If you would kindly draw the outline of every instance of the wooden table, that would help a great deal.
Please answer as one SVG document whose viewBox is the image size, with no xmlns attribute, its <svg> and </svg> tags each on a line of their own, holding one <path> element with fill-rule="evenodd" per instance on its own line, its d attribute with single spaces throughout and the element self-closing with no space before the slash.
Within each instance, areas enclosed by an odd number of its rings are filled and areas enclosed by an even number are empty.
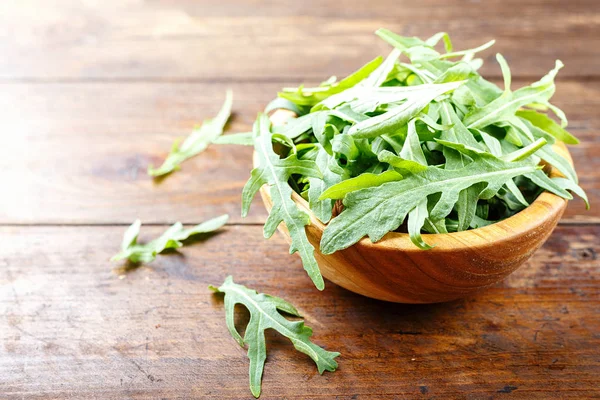
<svg viewBox="0 0 600 400">
<path fill-rule="evenodd" d="M 315 331 L 314 342 L 341 353 L 339 371 L 320 376 L 309 358 L 294 351 L 290 343 L 273 332 L 268 334 L 269 355 L 263 382 L 263 399 L 541 398 L 600 398 L 600 135 L 600 4 L 595 0 L 396 1 L 209 1 L 63 0 L 52 2 L 19 0 L 0 4 L 0 176 L 3 188 L 0 198 L 0 398 L 249 398 L 247 357 L 226 331 L 222 301 L 207 290 L 207 284 L 220 284 L 228 274 L 249 287 L 285 298 L 296 304 Z M 235 91 L 235 112 L 230 131 L 248 131 L 255 116 L 283 85 L 318 82 L 333 74 L 342 76 L 390 48 L 371 33 L 382 25 L 405 35 L 427 36 L 442 30 L 450 32 L 458 48 L 472 47 L 493 38 L 513 68 L 513 88 L 537 80 L 561 58 L 567 66 L 560 74 L 555 102 L 567 112 L 572 130 L 583 142 L 571 150 L 582 182 L 594 206 L 588 213 L 580 200 L 573 201 L 559 227 L 543 248 L 507 281 L 465 301 L 423 306 L 398 305 L 369 300 L 327 283 L 324 293 L 317 292 L 280 236 L 262 240 L 263 207 L 256 202 L 248 219 L 240 219 L 240 192 L 250 170 L 251 148 L 213 146 L 158 185 L 145 174 L 147 165 L 160 163 L 175 138 L 185 136 L 196 122 L 216 112 L 228 87 Z M 143 220 L 142 241 L 155 236 L 176 220 L 191 224 L 227 212 L 232 218 L 224 231 L 125 275 L 116 274 L 108 258 L 117 251 L 124 228 L 137 217 Z M 490 50 L 482 73 L 499 81 L 500 71 Z"/>
</svg>

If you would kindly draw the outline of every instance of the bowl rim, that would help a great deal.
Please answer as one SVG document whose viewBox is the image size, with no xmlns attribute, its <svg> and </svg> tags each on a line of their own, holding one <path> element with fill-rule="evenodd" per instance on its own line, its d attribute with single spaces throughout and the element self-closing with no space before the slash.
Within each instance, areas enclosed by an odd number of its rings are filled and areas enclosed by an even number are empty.
<svg viewBox="0 0 600 400">
<path fill-rule="evenodd" d="M 446 251 L 450 249 L 455 250 L 459 248 L 472 248 L 478 245 L 488 245 L 501 241 L 515 239 L 529 232 L 554 219 L 558 220 L 566 208 L 568 200 L 544 190 L 528 207 L 505 219 L 483 227 L 462 231 L 437 234 L 422 233 L 422 237 L 425 241 L 433 246 L 429 251 Z M 386 233 L 378 242 L 372 242 L 368 236 L 363 237 L 360 241 L 351 246 L 361 246 L 417 252 L 425 251 L 412 243 L 408 233 L 392 232 Z M 292 199 L 310 216 L 310 224 L 322 232 L 328 225 L 320 221 L 310 209 L 308 202 L 293 190 Z M 271 113 L 270 118 L 272 122 L 286 120 L 291 117 L 295 118 L 296 114 L 288 110 L 278 109 Z M 573 165 L 572 157 L 564 143 L 558 141 L 553 147 Z M 550 167 L 549 177 L 565 177 L 556 168 Z M 255 167 L 259 164 L 256 151 L 253 151 L 253 166 Z M 445 239 L 452 239 L 452 245 L 449 245 Z M 262 186 L 261 191 L 267 188 L 267 184 Z M 266 194 L 270 197 L 270 193 L 266 190 Z"/>
</svg>

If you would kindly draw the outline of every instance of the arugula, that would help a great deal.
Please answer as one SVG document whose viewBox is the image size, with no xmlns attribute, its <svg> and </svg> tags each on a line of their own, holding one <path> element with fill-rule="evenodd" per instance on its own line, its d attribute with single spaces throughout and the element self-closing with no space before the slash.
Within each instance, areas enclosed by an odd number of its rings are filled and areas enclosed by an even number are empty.
<svg viewBox="0 0 600 400">
<path fill-rule="evenodd" d="M 241 347 L 248 346 L 250 389 L 254 397 L 259 398 L 261 391 L 261 381 L 267 354 L 264 330 L 273 329 L 288 338 L 297 350 L 309 356 L 315 363 L 320 374 L 326 371 L 335 371 L 338 365 L 335 359 L 340 353 L 327 351 L 311 342 L 312 329 L 304 325 L 304 321 L 291 321 L 285 318 L 280 312 L 296 317 L 302 318 L 296 308 L 291 304 L 283 299 L 265 294 L 260 294 L 242 285 L 234 283 L 232 277 L 228 276 L 220 287 L 208 286 L 213 292 L 224 293 L 224 302 L 226 317 L 226 325 L 232 336 Z M 251 314 L 243 339 L 234 326 L 234 308 L 236 304 L 243 304 Z"/>
<path fill-rule="evenodd" d="M 259 157 L 260 165 L 251 171 L 251 177 L 244 187 L 242 194 L 242 216 L 246 217 L 252 200 L 260 188 L 264 185 L 268 185 L 273 203 L 272 207 L 264 227 L 264 238 L 270 238 L 274 233 L 281 222 L 285 222 L 291 238 L 290 254 L 299 252 L 304 268 L 316 286 L 321 291 L 324 287 L 324 282 L 314 255 L 314 247 L 309 243 L 304 227 L 310 223 L 310 216 L 300 209 L 292 199 L 292 189 L 287 182 L 292 174 L 299 174 L 307 177 L 318 178 L 323 177 L 314 161 L 298 159 L 297 154 L 293 154 L 282 160 L 272 147 L 272 134 L 270 130 L 270 122 L 266 114 L 260 114 L 254 125 L 254 140 L 255 150 Z"/>
<path fill-rule="evenodd" d="M 322 178 L 314 177 L 309 177 L 309 187 L 308 191 L 309 203 L 310 208 L 321 222 L 326 223 L 332 218 L 333 200 L 320 197 L 328 188 L 342 181 L 342 175 L 333 171 L 330 165 L 333 161 L 323 147 L 319 146 L 315 160 L 317 166 L 323 175 Z M 335 163 L 333 167 L 335 170 Z"/>
<path fill-rule="evenodd" d="M 226 94 L 226 98 L 221 109 L 215 118 L 204 121 L 202 125 L 196 129 L 179 145 L 179 140 L 173 144 L 171 151 L 161 166 L 155 169 L 151 164 L 148 168 L 148 174 L 154 177 L 165 175 L 180 169 L 180 164 L 184 161 L 204 151 L 210 143 L 216 140 L 223 132 L 225 125 L 230 117 L 233 98 L 232 91 L 228 90 Z"/>
<path fill-rule="evenodd" d="M 313 88 L 305 88 L 301 86 L 297 88 L 285 88 L 279 93 L 279 97 L 286 99 L 299 106 L 311 106 L 315 105 L 324 99 L 332 95 L 343 91 L 352 87 L 366 78 L 379 67 L 383 60 L 380 56 L 365 65 L 360 69 L 337 83 L 334 76 L 330 81 L 324 82 L 321 86 Z"/>
<path fill-rule="evenodd" d="M 551 71 L 539 81 L 529 86 L 525 87 L 513 92 L 507 87 L 505 92 L 498 98 L 483 107 L 475 107 L 465 118 L 463 122 L 468 128 L 482 128 L 486 126 L 494 124 L 511 117 L 522 107 L 532 103 L 546 103 L 555 91 L 554 78 L 558 72 L 563 66 L 562 62 L 557 60 L 555 68 Z"/>
<path fill-rule="evenodd" d="M 153 261 L 159 253 L 165 250 L 179 248 L 183 246 L 182 242 L 194 235 L 215 231 L 225 225 L 229 217 L 226 214 L 206 221 L 191 228 L 185 229 L 181 223 L 177 222 L 166 230 L 161 236 L 145 244 L 139 244 L 137 241 L 141 226 L 141 221 L 138 219 L 125 231 L 120 252 L 111 258 L 111 261 L 117 261 L 125 259 L 132 263 L 147 263 Z"/>
<path fill-rule="evenodd" d="M 368 235 L 373 242 L 380 240 L 385 234 L 398 228 L 402 223 L 407 214 L 429 196 L 438 193 L 443 193 L 430 214 L 433 220 L 440 219 L 448 215 L 459 199 L 460 191 L 478 183 L 488 183 L 481 195 L 484 199 L 493 197 L 506 181 L 514 177 L 535 171 L 536 166 L 521 162 L 507 162 L 483 152 L 468 165 L 460 169 L 448 170 L 430 166 L 424 171 L 415 173 L 399 181 L 386 183 L 379 186 L 363 189 L 346 195 L 343 202 L 345 209 L 340 215 L 332 220 L 325 230 L 321 242 L 321 251 L 326 255 L 348 247 L 360 240 L 363 236 Z"/>
<path fill-rule="evenodd" d="M 349 134 L 359 138 L 373 138 L 382 134 L 392 133 L 404 126 L 412 119 L 418 115 L 423 109 L 437 97 L 447 92 L 457 88 L 464 82 L 460 81 L 434 85 L 430 89 L 415 96 L 411 96 L 401 105 L 383 114 L 370 118 L 355 125 L 350 128 Z"/>
<path fill-rule="evenodd" d="M 243 216 L 247 213 L 251 200 L 262 185 L 268 185 L 274 205 L 265 225 L 265 237 L 270 237 L 281 222 L 285 223 L 292 239 L 291 252 L 299 252 L 304 266 L 317 288 L 323 289 L 323 280 L 304 229 L 311 219 L 291 200 L 294 191 L 306 200 L 314 216 L 327 225 L 320 243 L 320 251 L 327 254 L 346 248 L 366 236 L 375 242 L 391 231 L 407 232 L 414 245 L 425 250 L 435 246 L 422 238 L 424 232 L 441 234 L 486 226 L 509 217 L 528 206 L 544 190 L 570 200 L 573 192 L 588 201 L 572 165 L 554 146 L 558 141 L 574 145 L 579 141 L 567 131 L 567 119 L 563 111 L 549 102 L 555 91 L 555 78 L 563 65 L 559 60 L 549 73 L 530 85 L 513 90 L 510 66 L 501 54 L 495 55 L 504 79 L 503 89 L 484 79 L 478 71 L 484 61 L 476 55 L 494 45 L 494 40 L 468 50 L 456 50 L 448 34 L 443 31 L 426 40 L 398 35 L 382 28 L 375 33 L 394 47 L 386 59 L 378 57 L 341 81 L 333 77 L 316 87 L 284 88 L 267 108 L 270 112 L 280 107 L 295 112 L 298 116 L 271 128 L 266 116 L 259 115 L 252 139 L 260 162 L 243 190 Z M 564 178 L 549 178 L 540 167 L 541 163 L 550 165 L 563 174 Z M 333 217 L 333 206 L 342 199 L 343 211 Z M 227 140 L 248 144 L 249 134 Z"/>
<path fill-rule="evenodd" d="M 219 136 L 212 141 L 213 144 L 227 144 L 240 145 L 253 146 L 254 142 L 253 133 L 251 132 L 241 132 L 243 133 L 238 133 Z"/>
</svg>

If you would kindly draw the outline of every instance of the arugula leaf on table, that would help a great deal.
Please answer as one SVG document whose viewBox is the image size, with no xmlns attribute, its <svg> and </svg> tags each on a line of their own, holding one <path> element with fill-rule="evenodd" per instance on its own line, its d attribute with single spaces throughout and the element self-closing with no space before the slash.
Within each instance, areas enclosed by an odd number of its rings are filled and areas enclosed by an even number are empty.
<svg viewBox="0 0 600 400">
<path fill-rule="evenodd" d="M 280 312 L 301 318 L 300 314 L 292 304 L 280 298 L 257 292 L 242 285 L 234 283 L 232 277 L 228 276 L 220 287 L 208 286 L 211 290 L 224 294 L 224 302 L 226 317 L 226 324 L 232 336 L 241 347 L 248 346 L 248 357 L 250 361 L 249 371 L 250 389 L 254 397 L 258 398 L 261 393 L 261 381 L 267 354 L 264 330 L 273 329 L 289 339 L 297 350 L 309 356 L 315 363 L 320 374 L 326 371 L 335 371 L 338 365 L 335 359 L 340 353 L 327 351 L 310 341 L 313 332 L 311 328 L 304 325 L 304 321 L 291 321 L 285 318 Z M 243 339 L 234 326 L 234 308 L 236 304 L 243 304 L 251 314 Z"/>
<path fill-rule="evenodd" d="M 299 252 L 304 268 L 316 286 L 321 291 L 324 287 L 324 282 L 314 255 L 314 247 L 309 243 L 304 227 L 310 223 L 310 216 L 300 209 L 292 199 L 292 189 L 287 182 L 292 174 L 300 174 L 308 177 L 319 178 L 323 176 L 313 160 L 299 160 L 295 153 L 282 160 L 273 149 L 269 118 L 264 114 L 259 114 L 254 126 L 254 139 L 255 150 L 259 157 L 259 166 L 252 170 L 250 179 L 244 187 L 242 194 L 242 217 L 246 216 L 252 200 L 260 188 L 266 184 L 269 188 L 273 205 L 264 227 L 264 235 L 266 239 L 272 236 L 280 223 L 284 222 L 289 232 L 291 239 L 290 253 Z"/>
<path fill-rule="evenodd" d="M 202 152 L 216 139 L 223 133 L 223 130 L 230 116 L 232 106 L 233 96 L 231 91 L 227 91 L 225 102 L 215 118 L 204 121 L 200 128 L 195 129 L 181 144 L 177 140 L 173 145 L 170 153 L 160 167 L 154 168 L 151 164 L 148 168 L 148 174 L 154 177 L 165 175 L 180 169 L 180 164 L 184 161 Z"/>
<path fill-rule="evenodd" d="M 220 228 L 225 225 L 229 217 L 226 214 L 206 221 L 191 228 L 185 229 L 182 224 L 178 222 L 171 226 L 159 237 L 145 244 L 140 244 L 136 242 L 141 228 L 141 221 L 138 219 L 125 231 L 120 252 L 111 258 L 111 262 L 126 259 L 132 263 L 147 263 L 153 261 L 159 253 L 167 249 L 173 249 L 183 247 L 183 241 L 196 234 L 212 232 Z"/>
</svg>

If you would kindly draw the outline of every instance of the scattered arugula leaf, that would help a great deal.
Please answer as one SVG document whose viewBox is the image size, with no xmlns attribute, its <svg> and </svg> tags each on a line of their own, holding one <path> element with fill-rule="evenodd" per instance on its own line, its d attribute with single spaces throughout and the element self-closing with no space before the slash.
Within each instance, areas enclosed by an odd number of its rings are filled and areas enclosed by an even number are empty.
<svg viewBox="0 0 600 400">
<path fill-rule="evenodd" d="M 204 121 L 200 127 L 196 129 L 179 145 L 179 141 L 176 141 L 173 145 L 170 153 L 161 166 L 155 169 L 151 164 L 148 168 L 148 175 L 156 177 L 168 174 L 179 169 L 182 162 L 202 152 L 223 133 L 223 130 L 230 116 L 231 112 L 233 97 L 232 91 L 228 90 L 226 94 L 226 98 L 221 109 L 215 118 Z"/>
<path fill-rule="evenodd" d="M 191 228 L 185 229 L 179 221 L 170 227 L 159 237 L 145 244 L 138 244 L 137 241 L 141 226 L 141 221 L 138 219 L 125 231 L 120 252 L 111 258 L 111 261 L 117 261 L 125 259 L 132 263 L 148 263 L 154 260 L 158 254 L 167 249 L 174 249 L 184 246 L 181 242 L 196 234 L 212 232 L 220 228 L 225 225 L 229 217 L 226 214 L 206 221 Z"/>
<path fill-rule="evenodd" d="M 259 398 L 261 391 L 261 381 L 267 354 L 264 330 L 273 329 L 288 338 L 297 350 L 309 356 L 315 363 L 320 374 L 326 371 L 335 371 L 338 365 L 335 359 L 340 353 L 327 351 L 313 343 L 310 339 L 312 335 L 312 329 L 304 325 L 304 321 L 290 321 L 283 316 L 280 311 L 295 317 L 302 318 L 294 306 L 283 299 L 265 294 L 258 294 L 256 291 L 235 283 L 229 275 L 220 287 L 208 286 L 213 292 L 224 293 L 224 302 L 226 317 L 226 325 L 232 336 L 241 347 L 248 346 L 248 357 L 250 361 L 249 371 L 250 389 L 254 397 Z M 251 314 L 243 339 L 236 329 L 234 323 L 234 308 L 236 304 L 243 304 Z"/>
</svg>

